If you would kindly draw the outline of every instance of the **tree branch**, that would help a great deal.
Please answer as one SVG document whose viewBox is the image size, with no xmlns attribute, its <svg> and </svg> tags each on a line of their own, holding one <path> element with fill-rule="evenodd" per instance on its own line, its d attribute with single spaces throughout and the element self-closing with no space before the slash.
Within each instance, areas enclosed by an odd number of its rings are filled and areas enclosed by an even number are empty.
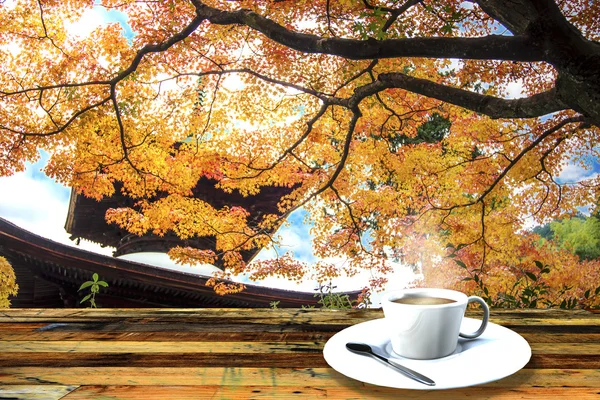
<svg viewBox="0 0 600 400">
<path fill-rule="evenodd" d="M 339 38 L 323 38 L 319 36 L 292 31 L 275 22 L 252 11 L 244 9 L 235 11 L 225 11 L 207 6 L 198 0 L 192 0 L 198 15 L 216 25 L 245 25 L 260 32 L 269 38 L 287 47 L 306 53 L 320 53 L 334 55 L 356 60 L 364 59 L 408 57 L 475 59 L 486 60 L 499 59 L 515 61 L 544 61 L 544 54 L 540 48 L 527 37 L 521 36 L 511 36 L 491 35 L 479 38 L 433 37 L 421 38 L 377 40 L 373 39 L 363 40 Z"/>
<path fill-rule="evenodd" d="M 401 15 L 414 5 L 421 3 L 422 0 L 407 0 L 403 5 L 398 8 L 380 7 L 376 7 L 370 4 L 367 0 L 363 0 L 363 3 L 367 9 L 373 10 L 378 9 L 382 11 L 390 13 L 390 16 L 386 22 L 381 29 L 385 33 L 397 19 Z"/>
<path fill-rule="evenodd" d="M 530 23 L 538 18 L 538 14 L 529 0 L 477 0 L 473 2 L 478 4 L 484 12 L 510 30 L 514 35 L 524 34 Z"/>
<path fill-rule="evenodd" d="M 476 93 L 440 84 L 427 80 L 413 77 L 400 73 L 379 74 L 379 81 L 387 88 L 399 88 L 459 106 L 495 118 L 530 118 L 542 116 L 547 114 L 569 108 L 570 107 L 559 100 L 555 88 L 526 98 L 509 100 Z"/>
<path fill-rule="evenodd" d="M 526 154 L 538 146 L 542 141 L 568 124 L 576 122 L 585 122 L 585 118 L 582 116 L 576 116 L 574 117 L 566 118 L 556 125 L 544 132 L 539 136 L 529 145 L 522 150 L 498 176 L 488 187 L 472 204 L 482 201 L 499 183 L 520 160 Z"/>
<path fill-rule="evenodd" d="M 40 137 L 47 136 L 51 136 L 59 134 L 66 130 L 74 121 L 87 112 L 93 109 L 101 106 L 112 100 L 110 96 L 100 101 L 90 105 L 78 111 L 71 116 L 63 125 L 52 131 L 43 133 L 41 132 L 24 132 L 18 131 L 14 129 L 4 125 L 0 125 L 0 129 L 2 129 L 12 133 L 17 134 L 24 136 L 36 136 Z"/>
</svg>

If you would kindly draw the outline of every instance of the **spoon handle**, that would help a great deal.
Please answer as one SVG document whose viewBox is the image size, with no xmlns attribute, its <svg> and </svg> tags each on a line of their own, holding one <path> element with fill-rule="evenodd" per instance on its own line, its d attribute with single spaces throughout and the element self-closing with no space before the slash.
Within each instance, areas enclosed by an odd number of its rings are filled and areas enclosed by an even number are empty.
<svg viewBox="0 0 600 400">
<path fill-rule="evenodd" d="M 395 368 L 407 376 L 417 381 L 430 386 L 434 386 L 437 384 L 433 380 L 415 371 L 400 364 L 393 360 L 386 359 L 387 363 Z"/>
<path fill-rule="evenodd" d="M 406 376 L 414 380 L 429 386 L 435 386 L 435 382 L 429 378 L 411 369 L 404 366 L 393 360 L 391 360 L 378 354 L 373 351 L 369 352 L 369 353 L 378 359 L 393 367 Z"/>
</svg>

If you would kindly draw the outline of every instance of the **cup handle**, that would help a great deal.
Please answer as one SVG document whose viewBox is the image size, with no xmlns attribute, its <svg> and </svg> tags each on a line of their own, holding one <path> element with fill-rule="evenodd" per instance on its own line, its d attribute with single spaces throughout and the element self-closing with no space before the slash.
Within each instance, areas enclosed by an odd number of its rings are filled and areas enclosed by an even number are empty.
<svg viewBox="0 0 600 400">
<path fill-rule="evenodd" d="M 477 296 L 470 296 L 468 299 L 468 303 L 475 302 L 479 303 L 482 308 L 484 313 L 482 322 L 478 330 L 474 332 L 469 334 L 460 332 L 459 336 L 463 338 L 471 339 L 475 338 L 479 336 L 483 333 L 487 326 L 489 318 L 489 310 L 488 306 L 485 301 L 481 298 Z"/>
</svg>

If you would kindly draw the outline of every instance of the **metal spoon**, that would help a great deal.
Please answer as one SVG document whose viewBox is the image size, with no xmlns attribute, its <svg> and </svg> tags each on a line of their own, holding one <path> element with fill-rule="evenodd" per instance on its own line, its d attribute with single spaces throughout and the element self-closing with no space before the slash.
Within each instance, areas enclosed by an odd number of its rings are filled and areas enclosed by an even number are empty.
<svg viewBox="0 0 600 400">
<path fill-rule="evenodd" d="M 395 368 L 406 376 L 414 380 L 429 386 L 435 386 L 435 382 L 429 378 L 419 373 L 401 365 L 394 361 L 376 353 L 372 349 L 369 345 L 362 343 L 355 343 L 351 342 L 346 344 L 346 347 L 348 350 L 357 354 L 366 355 L 370 355 L 378 359 Z"/>
</svg>

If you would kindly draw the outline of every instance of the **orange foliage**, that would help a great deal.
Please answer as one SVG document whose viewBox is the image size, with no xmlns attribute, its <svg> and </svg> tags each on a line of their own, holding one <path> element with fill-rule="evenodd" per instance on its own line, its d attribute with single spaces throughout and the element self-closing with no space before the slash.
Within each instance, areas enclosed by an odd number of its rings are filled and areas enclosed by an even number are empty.
<svg viewBox="0 0 600 400">
<path fill-rule="evenodd" d="M 481 253 L 461 250 L 451 253 L 452 257 L 438 258 L 437 262 L 431 260 L 422 266 L 423 279 L 417 283 L 421 286 L 449 288 L 484 297 L 491 305 L 499 307 L 555 307 L 564 306 L 590 308 L 600 306 L 600 282 L 600 260 L 582 261 L 575 255 L 548 242 L 538 244 L 539 237 L 534 234 L 518 235 L 518 245 L 510 251 L 512 257 L 500 256 L 487 261 L 484 268 L 480 268 L 481 264 Z M 534 291 L 528 295 L 527 288 Z"/>
<path fill-rule="evenodd" d="M 316 256 L 349 258 L 345 271 L 369 270 L 373 287 L 383 286 L 392 259 L 421 260 L 426 247 L 434 259 L 437 244 L 459 246 L 468 265 L 499 276 L 494 295 L 532 264 L 509 252 L 522 245 L 516 235 L 527 217 L 541 223 L 597 201 L 600 177 L 591 175 L 581 182 L 562 182 L 556 179 L 569 161 L 589 167 L 599 157 L 600 119 L 597 72 L 600 68 L 598 5 L 587 0 L 561 2 L 522 0 L 523 7 L 509 9 L 499 0 L 473 1 L 278 1 L 164 0 L 43 1 L 25 0 L 0 4 L 0 177 L 13 174 L 38 157 L 38 148 L 51 154 L 44 173 L 96 200 L 114 194 L 116 181 L 122 183 L 122 192 L 136 201 L 135 207 L 110 210 L 106 220 L 139 235 L 175 233 L 182 238 L 209 236 L 216 239 L 214 254 L 181 247 L 170 254 L 180 262 L 218 262 L 231 274 L 249 271 L 239 252 L 274 244 L 271 234 L 299 206 L 309 211 Z M 216 208 L 191 196 L 200 178 L 216 179 L 218 188 L 250 196 L 267 186 L 293 187 L 293 192 L 280 201 L 278 214 L 251 216 L 250 211 L 235 207 Z M 99 4 L 126 15 L 134 36 L 126 39 L 118 23 L 102 24 L 88 34 L 77 35 L 72 24 Z M 287 257 L 257 265 L 256 279 L 275 274 L 297 280 L 310 269 Z M 579 279 L 572 260 L 564 260 L 565 273 L 577 281 L 574 296 L 587 286 Z M 451 123 L 447 132 L 425 132 L 436 116 Z M 320 264 L 319 279 L 327 280 L 341 271 Z M 523 99 L 506 99 L 515 83 L 522 87 Z M 446 262 L 442 275 L 462 272 Z M 548 275 L 549 282 L 563 272 L 554 265 Z M 511 35 L 496 35 L 499 26 L 506 26 Z M 213 283 L 219 292 L 238 290 Z"/>
<path fill-rule="evenodd" d="M 0 257 L 0 308 L 9 308 L 10 304 L 10 300 L 8 298 L 11 296 L 16 296 L 18 291 L 19 287 L 16 282 L 16 277 L 13 268 L 5 257 Z"/>
<path fill-rule="evenodd" d="M 222 280 L 217 277 L 212 277 L 207 281 L 206 285 L 213 288 L 215 292 L 219 295 L 223 296 L 223 295 L 239 293 L 245 289 L 244 285 L 240 283 L 235 283 L 228 281 Z"/>
</svg>

